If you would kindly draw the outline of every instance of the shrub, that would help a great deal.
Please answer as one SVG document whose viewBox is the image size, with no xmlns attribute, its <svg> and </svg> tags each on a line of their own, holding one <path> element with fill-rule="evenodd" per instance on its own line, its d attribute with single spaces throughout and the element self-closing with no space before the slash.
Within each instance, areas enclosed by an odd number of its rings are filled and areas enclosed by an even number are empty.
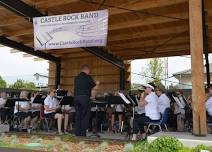
<svg viewBox="0 0 212 152">
<path fill-rule="evenodd" d="M 137 142 L 133 144 L 130 143 L 125 145 L 124 148 L 124 150 L 122 151 L 127 152 L 148 152 L 148 143 L 144 141 L 140 142 Z"/>
<path fill-rule="evenodd" d="M 179 149 L 179 152 L 192 152 L 192 150 L 191 149 L 187 147 L 183 147 L 180 151 Z"/>
<path fill-rule="evenodd" d="M 143 142 L 139 142 L 135 143 L 134 151 L 132 152 L 148 152 L 148 145 L 147 141 L 141 141 Z"/>
<path fill-rule="evenodd" d="M 156 139 L 156 140 L 149 144 L 148 151 L 151 152 L 179 152 L 182 148 L 183 150 L 183 145 L 177 138 L 173 137 L 163 136 L 165 137 L 160 137 Z"/>
<path fill-rule="evenodd" d="M 201 152 L 201 150 L 206 150 L 210 151 L 210 148 L 205 146 L 206 145 L 201 145 L 203 144 L 199 145 L 194 148 L 192 148 L 191 152 Z"/>
</svg>

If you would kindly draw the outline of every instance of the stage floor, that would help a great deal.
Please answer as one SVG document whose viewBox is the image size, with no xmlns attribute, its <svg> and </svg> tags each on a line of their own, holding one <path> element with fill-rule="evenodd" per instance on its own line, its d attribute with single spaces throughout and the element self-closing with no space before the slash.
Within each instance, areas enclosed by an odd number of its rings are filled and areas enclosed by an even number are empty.
<svg viewBox="0 0 212 152">
<path fill-rule="evenodd" d="M 212 146 L 212 134 L 209 134 L 205 137 L 195 136 L 190 133 L 186 132 L 160 132 L 156 133 L 152 135 L 147 137 L 148 142 L 151 142 L 159 137 L 164 136 L 170 136 L 178 138 L 185 146 L 190 147 L 194 147 L 201 144 L 208 146 Z"/>
</svg>

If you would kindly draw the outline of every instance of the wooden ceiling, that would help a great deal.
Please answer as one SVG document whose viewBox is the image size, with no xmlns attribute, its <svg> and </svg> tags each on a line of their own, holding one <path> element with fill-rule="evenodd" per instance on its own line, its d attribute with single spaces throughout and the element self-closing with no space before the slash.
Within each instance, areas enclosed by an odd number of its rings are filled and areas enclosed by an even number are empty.
<svg viewBox="0 0 212 152">
<path fill-rule="evenodd" d="M 159 57 L 173 56 L 186 55 L 190 54 L 189 26 L 188 0 L 57 0 L 23 0 L 28 4 L 43 13 L 48 12 L 48 15 L 57 15 L 62 14 L 97 10 L 104 9 L 109 9 L 109 27 L 108 42 L 107 47 L 103 49 L 113 54 L 117 57 L 123 60 L 131 60 L 135 59 Z M 0 7 L 0 35 L 3 35 L 12 40 L 22 43 L 33 48 L 33 28 L 32 23 L 28 20 L 3 7 Z M 56 56 L 73 59 L 78 58 L 86 58 L 92 55 L 84 50 L 79 48 L 75 49 L 51 50 L 45 51 Z M 211 41 L 210 37 L 212 36 L 212 0 L 206 0 L 205 2 L 207 14 L 207 20 L 209 40 L 209 45 Z"/>
</svg>

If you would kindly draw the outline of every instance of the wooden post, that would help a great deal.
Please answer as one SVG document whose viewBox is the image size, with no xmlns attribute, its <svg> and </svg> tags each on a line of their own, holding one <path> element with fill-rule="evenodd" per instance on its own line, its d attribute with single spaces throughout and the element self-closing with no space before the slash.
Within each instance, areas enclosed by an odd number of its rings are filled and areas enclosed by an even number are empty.
<svg viewBox="0 0 212 152">
<path fill-rule="evenodd" d="M 190 45 L 191 59 L 192 79 L 192 92 L 193 112 L 193 133 L 194 135 L 203 136 L 207 135 L 206 120 L 205 101 L 204 80 L 204 75 L 203 54 L 203 46 L 202 15 L 202 0 L 189 0 L 189 15 L 190 35 Z"/>
</svg>

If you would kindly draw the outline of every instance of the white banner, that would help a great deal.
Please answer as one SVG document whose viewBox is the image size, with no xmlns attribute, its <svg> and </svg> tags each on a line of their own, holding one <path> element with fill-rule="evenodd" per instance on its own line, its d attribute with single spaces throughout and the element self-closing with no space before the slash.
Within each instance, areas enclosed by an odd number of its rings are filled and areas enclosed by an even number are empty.
<svg viewBox="0 0 212 152">
<path fill-rule="evenodd" d="M 55 49 L 66 48 L 86 47 L 97 46 L 106 46 L 107 41 L 108 27 L 108 10 L 102 10 L 100 11 L 86 12 L 70 14 L 61 15 L 53 16 L 37 17 L 33 18 L 34 32 L 34 46 L 35 50 Z"/>
</svg>

